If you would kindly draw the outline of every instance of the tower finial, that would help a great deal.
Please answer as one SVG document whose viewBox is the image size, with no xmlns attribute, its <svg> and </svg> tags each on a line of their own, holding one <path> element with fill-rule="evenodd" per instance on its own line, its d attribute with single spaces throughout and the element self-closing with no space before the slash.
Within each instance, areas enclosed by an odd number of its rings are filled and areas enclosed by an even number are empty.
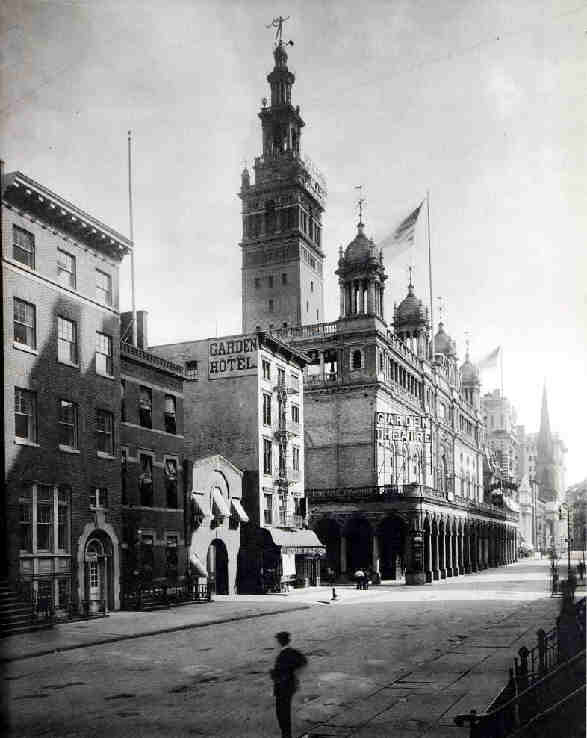
<svg viewBox="0 0 587 738">
<path fill-rule="evenodd" d="M 465 359 L 469 361 L 470 345 L 470 335 L 469 331 L 466 331 L 465 334 L 466 355 Z"/>
<path fill-rule="evenodd" d="M 354 187 L 356 188 L 354 189 L 359 190 L 359 197 L 357 201 L 357 204 L 359 216 L 359 225 L 363 225 L 363 206 L 366 201 L 362 195 L 363 185 L 359 185 Z"/>
<path fill-rule="evenodd" d="M 442 296 L 438 296 L 437 298 L 439 306 L 439 324 L 443 322 L 443 310 L 444 312 L 443 300 Z"/>
<path fill-rule="evenodd" d="M 413 288 L 413 282 L 412 278 L 413 268 L 411 265 L 408 267 L 409 273 L 409 283 L 408 287 L 409 289 Z"/>
</svg>

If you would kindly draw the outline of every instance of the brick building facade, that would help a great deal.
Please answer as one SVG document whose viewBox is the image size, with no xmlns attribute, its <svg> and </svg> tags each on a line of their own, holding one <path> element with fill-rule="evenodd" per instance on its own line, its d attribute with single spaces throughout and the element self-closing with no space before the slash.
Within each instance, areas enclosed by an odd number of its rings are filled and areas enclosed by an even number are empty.
<svg viewBox="0 0 587 738">
<path fill-rule="evenodd" d="M 120 383 L 122 401 L 120 426 L 122 527 L 122 566 L 123 588 L 128 605 L 136 600 L 138 590 L 159 583 L 172 584 L 183 581 L 187 568 L 189 544 L 188 485 L 191 472 L 184 456 L 183 384 L 184 368 L 147 351 L 143 348 L 146 337 L 146 315 L 139 312 L 138 347 L 124 340 L 121 344 L 121 360 Z M 130 316 L 125 314 L 122 322 L 125 327 Z"/>
<path fill-rule="evenodd" d="M 121 492 L 118 430 L 120 419 L 119 362 L 118 267 L 131 245 L 125 237 L 18 171 L 3 177 L 2 253 L 4 282 L 4 371 L 6 495 L 9 579 L 33 598 L 49 600 L 57 612 L 91 612 L 119 607 L 120 597 Z"/>
</svg>

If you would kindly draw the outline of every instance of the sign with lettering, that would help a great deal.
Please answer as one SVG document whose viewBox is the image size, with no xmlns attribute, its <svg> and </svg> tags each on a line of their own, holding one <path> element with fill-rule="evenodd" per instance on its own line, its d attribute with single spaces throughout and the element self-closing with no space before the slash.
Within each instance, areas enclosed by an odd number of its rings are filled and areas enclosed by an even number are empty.
<svg viewBox="0 0 587 738">
<path fill-rule="evenodd" d="M 243 336 L 227 339 L 210 339 L 208 343 L 208 372 L 209 380 L 243 376 L 255 374 L 257 370 L 257 354 L 258 342 L 256 336 Z"/>
<path fill-rule="evenodd" d="M 432 438 L 431 419 L 420 415 L 375 412 L 375 438 L 378 478 L 378 485 L 397 485 L 414 483 L 423 484 L 432 478 Z"/>
</svg>

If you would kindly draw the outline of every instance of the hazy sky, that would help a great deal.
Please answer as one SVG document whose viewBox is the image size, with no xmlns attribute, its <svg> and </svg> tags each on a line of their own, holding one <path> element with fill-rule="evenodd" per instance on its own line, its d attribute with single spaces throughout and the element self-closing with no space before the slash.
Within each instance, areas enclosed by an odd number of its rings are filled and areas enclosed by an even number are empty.
<svg viewBox="0 0 587 738">
<path fill-rule="evenodd" d="M 150 343 L 175 341 L 241 330 L 240 177 L 242 162 L 260 154 L 259 101 L 269 92 L 265 78 L 272 66 L 272 32 L 265 27 L 275 15 L 291 15 L 284 34 L 295 41 L 289 64 L 297 76 L 292 96 L 306 122 L 302 147 L 327 177 L 329 195 L 324 221 L 327 320 L 338 316 L 337 283 L 333 273 L 339 245 L 349 243 L 356 231 L 355 185 L 364 186 L 366 231 L 377 239 L 385 235 L 430 191 L 434 295 L 443 297 L 445 323 L 463 357 L 467 332 L 474 360 L 501 344 L 504 350 L 504 388 L 529 431 L 537 430 L 543 381 L 547 382 L 552 426 L 568 443 L 568 484 L 586 477 L 587 258 L 586 231 L 587 3 L 576 0 L 464 0 L 256 2 L 156 0 L 128 1 L 2 0 L 0 22 L 0 138 L 7 171 L 21 170 L 115 228 L 128 233 L 126 131 L 133 130 L 137 305 L 150 311 Z M 408 255 L 388 263 L 387 315 L 406 292 Z M 415 258 L 415 290 L 426 300 L 425 229 L 419 225 Z M 121 308 L 130 307 L 129 268 L 122 266 Z M 498 386 L 496 377 L 486 376 L 485 390 Z"/>
</svg>

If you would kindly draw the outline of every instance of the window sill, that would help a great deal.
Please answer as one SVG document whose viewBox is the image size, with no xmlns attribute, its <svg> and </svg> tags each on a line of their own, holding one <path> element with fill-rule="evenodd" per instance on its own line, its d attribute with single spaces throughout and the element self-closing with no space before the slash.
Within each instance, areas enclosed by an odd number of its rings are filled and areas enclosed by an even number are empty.
<svg viewBox="0 0 587 738">
<path fill-rule="evenodd" d="M 114 375 L 108 374 L 102 372 L 96 371 L 96 375 L 107 379 L 110 380 L 115 380 L 116 378 Z"/>
<path fill-rule="evenodd" d="M 59 450 L 65 453 L 71 454 L 75 454 L 79 455 L 80 454 L 80 450 L 72 447 L 66 446 L 68 445 L 59 444 L 58 447 Z"/>
<path fill-rule="evenodd" d="M 13 344 L 13 348 L 33 355 L 38 356 L 38 350 L 27 345 L 14 341 Z"/>
<path fill-rule="evenodd" d="M 97 451 L 97 457 L 100 458 L 104 459 L 113 460 L 118 459 L 118 457 L 106 452 L 101 451 Z"/>
<path fill-rule="evenodd" d="M 80 364 L 78 363 L 74 363 L 66 361 L 62 359 L 58 359 L 58 364 L 79 370 L 80 368 Z"/>
<path fill-rule="evenodd" d="M 15 438 L 14 441 L 15 445 L 20 445 L 33 447 L 37 448 L 41 447 L 39 446 L 41 445 L 28 439 L 20 438 Z"/>
</svg>

